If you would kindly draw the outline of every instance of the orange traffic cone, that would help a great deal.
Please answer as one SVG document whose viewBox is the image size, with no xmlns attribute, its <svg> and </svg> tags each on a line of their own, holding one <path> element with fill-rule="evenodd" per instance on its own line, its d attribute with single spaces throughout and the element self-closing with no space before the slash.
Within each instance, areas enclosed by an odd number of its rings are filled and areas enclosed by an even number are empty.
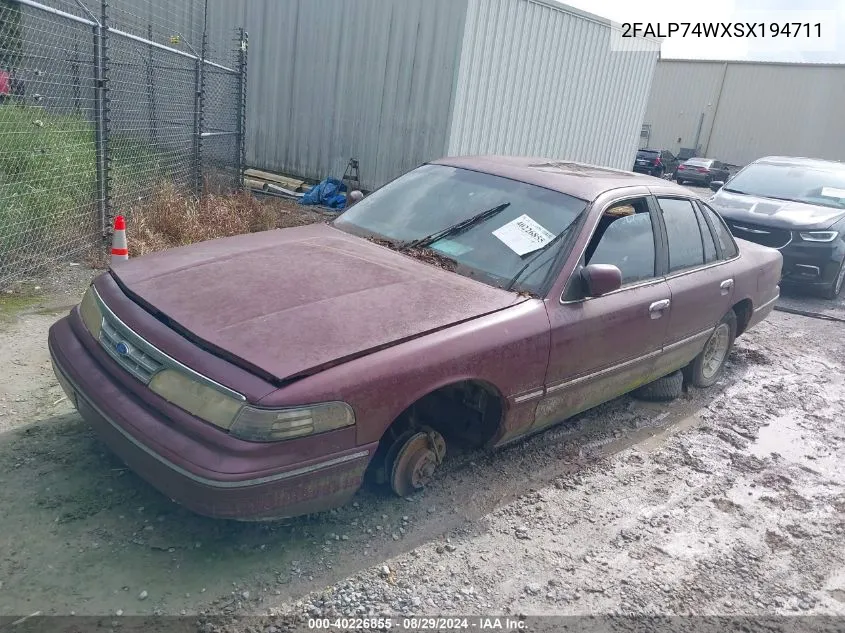
<svg viewBox="0 0 845 633">
<path fill-rule="evenodd" d="M 129 259 L 127 242 L 125 220 L 123 216 L 119 215 L 115 217 L 114 224 L 113 238 L 111 252 L 111 263 L 113 264 L 117 261 L 125 260 Z"/>
</svg>

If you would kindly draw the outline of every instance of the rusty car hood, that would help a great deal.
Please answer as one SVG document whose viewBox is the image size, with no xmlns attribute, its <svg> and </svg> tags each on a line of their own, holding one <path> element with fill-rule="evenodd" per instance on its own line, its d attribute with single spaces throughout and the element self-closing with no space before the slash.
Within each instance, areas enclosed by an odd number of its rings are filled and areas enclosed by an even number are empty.
<svg viewBox="0 0 845 633">
<path fill-rule="evenodd" d="M 144 307 L 167 318 L 173 327 L 234 361 L 279 380 L 307 375 L 357 356 L 522 302 L 524 298 L 411 258 L 324 224 L 317 224 L 213 240 L 116 263 L 111 271 L 126 293 Z"/>
</svg>

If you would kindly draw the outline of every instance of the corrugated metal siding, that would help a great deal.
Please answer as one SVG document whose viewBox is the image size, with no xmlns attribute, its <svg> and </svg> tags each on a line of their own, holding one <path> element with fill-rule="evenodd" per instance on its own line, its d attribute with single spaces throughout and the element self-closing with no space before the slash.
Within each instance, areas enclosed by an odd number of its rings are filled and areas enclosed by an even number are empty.
<svg viewBox="0 0 845 633">
<path fill-rule="evenodd" d="M 450 155 L 487 154 L 531 155 L 579 161 L 627 169 L 633 164 L 659 46 L 654 40 L 637 40 L 638 52 L 610 51 L 610 24 L 560 7 L 530 0 L 470 0 L 448 151 Z"/>
<path fill-rule="evenodd" d="M 372 189 L 420 163 L 443 155 L 447 142 L 448 124 L 466 9 L 466 0 L 225 0 L 212 0 L 209 11 L 211 36 L 218 41 L 235 25 L 243 24 L 250 36 L 247 126 L 247 160 L 251 165 L 317 179 L 332 175 L 340 178 L 350 157 L 359 159 L 363 187 Z"/>
<path fill-rule="evenodd" d="M 793 155 L 845 160 L 845 127 L 842 123 L 845 100 L 845 65 L 813 65 L 742 62 L 710 62 L 661 60 L 658 64 L 644 123 L 652 125 L 650 145 L 677 151 L 678 147 L 692 147 L 700 115 L 706 113 L 700 141 L 701 152 L 714 158 L 741 165 L 767 155 Z"/>
<path fill-rule="evenodd" d="M 644 123 L 652 125 L 648 145 L 653 148 L 667 149 L 677 154 L 681 147 L 693 148 L 702 113 L 705 114 L 698 145 L 704 145 L 710 133 L 725 67 L 725 62 L 666 62 L 662 60 L 657 63 Z"/>
<path fill-rule="evenodd" d="M 728 70 L 708 152 L 729 162 L 744 164 L 763 156 L 777 154 L 839 160 L 845 159 L 845 66 L 798 66 L 730 64 Z"/>
</svg>

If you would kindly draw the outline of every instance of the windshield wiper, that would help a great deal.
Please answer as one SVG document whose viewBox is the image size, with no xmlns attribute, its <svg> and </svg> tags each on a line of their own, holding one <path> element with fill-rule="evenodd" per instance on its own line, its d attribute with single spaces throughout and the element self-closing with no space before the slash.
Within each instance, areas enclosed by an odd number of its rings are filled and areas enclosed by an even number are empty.
<svg viewBox="0 0 845 633">
<path fill-rule="evenodd" d="M 427 247 L 443 239 L 457 235 L 495 216 L 510 206 L 511 202 L 506 202 L 499 205 L 476 214 L 465 220 L 425 237 L 405 243 L 400 248 L 400 250 L 415 248 Z"/>
<path fill-rule="evenodd" d="M 750 195 L 745 192 L 734 189 L 723 187 L 722 190 L 730 193 L 734 193 L 742 195 Z"/>
</svg>

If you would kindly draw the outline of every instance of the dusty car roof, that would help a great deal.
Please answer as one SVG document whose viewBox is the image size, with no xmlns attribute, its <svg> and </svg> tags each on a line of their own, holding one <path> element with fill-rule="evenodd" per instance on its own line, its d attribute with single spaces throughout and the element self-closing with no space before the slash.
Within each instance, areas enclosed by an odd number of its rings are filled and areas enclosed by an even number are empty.
<svg viewBox="0 0 845 633">
<path fill-rule="evenodd" d="M 525 182 L 561 192 L 581 199 L 591 201 L 606 191 L 618 188 L 640 185 L 651 186 L 676 187 L 679 193 L 689 195 L 689 191 L 667 180 L 641 174 L 569 161 L 564 161 L 544 158 L 497 156 L 466 156 L 445 158 L 431 162 L 438 164 L 478 171 Z"/>
</svg>

